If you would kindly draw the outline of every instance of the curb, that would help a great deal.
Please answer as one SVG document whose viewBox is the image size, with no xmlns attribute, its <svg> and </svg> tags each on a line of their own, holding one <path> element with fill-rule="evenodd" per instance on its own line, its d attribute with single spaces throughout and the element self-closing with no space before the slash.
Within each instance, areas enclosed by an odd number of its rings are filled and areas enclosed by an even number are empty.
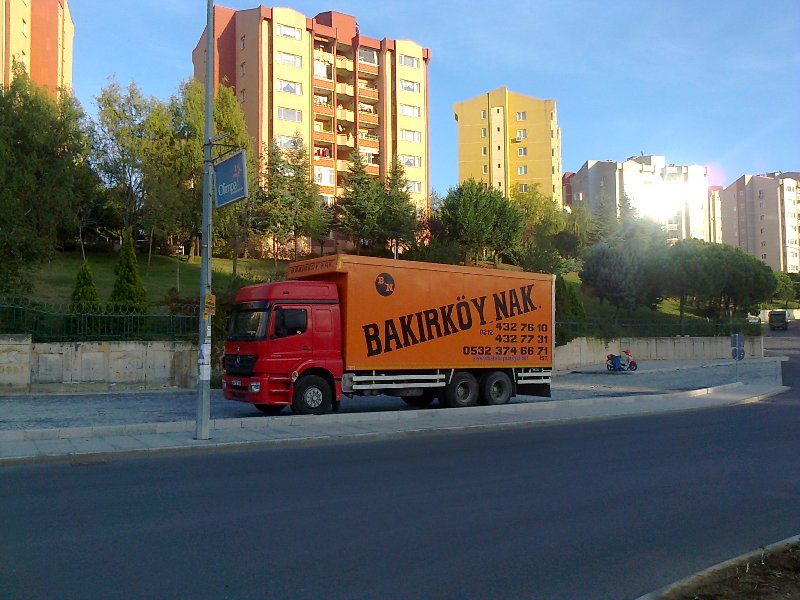
<svg viewBox="0 0 800 600">
<path fill-rule="evenodd" d="M 614 401 L 619 404 L 662 400 L 666 398 L 690 398 L 744 387 L 742 381 L 724 385 L 681 392 L 613 397 L 598 397 L 553 401 L 545 401 L 510 404 L 499 406 L 486 406 L 450 409 L 443 411 L 426 409 L 420 410 L 314 415 L 289 415 L 277 418 L 252 417 L 221 419 L 211 419 L 209 429 L 253 429 L 268 428 L 273 425 L 286 426 L 305 424 L 397 422 L 423 419 L 429 422 L 459 416 L 531 413 L 569 406 L 590 406 L 598 404 L 610 404 Z M 0 442 L 13 442 L 102 437 L 129 436 L 185 432 L 195 430 L 195 420 L 166 422 L 62 428 L 0 431 Z"/>
<path fill-rule="evenodd" d="M 800 542 L 800 535 L 793 536 L 736 557 L 710 567 L 672 584 L 638 597 L 634 600 L 658 600 L 658 598 L 667 593 L 681 591 L 682 588 L 691 587 L 696 585 L 704 578 L 746 561 L 752 558 L 758 559 L 763 553 L 779 551 L 790 545 Z"/>
</svg>

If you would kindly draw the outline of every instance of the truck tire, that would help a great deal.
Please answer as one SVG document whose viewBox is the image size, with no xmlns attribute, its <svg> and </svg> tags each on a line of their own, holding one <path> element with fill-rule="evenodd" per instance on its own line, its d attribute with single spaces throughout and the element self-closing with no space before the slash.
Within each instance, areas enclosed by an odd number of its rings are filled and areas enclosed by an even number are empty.
<svg viewBox="0 0 800 600">
<path fill-rule="evenodd" d="M 283 411 L 286 405 L 264 404 L 256 404 L 255 406 L 258 410 L 264 414 L 269 415 L 276 415 Z"/>
<path fill-rule="evenodd" d="M 328 382 L 322 377 L 315 375 L 306 375 L 297 382 L 294 387 L 293 398 L 291 406 L 293 413 L 302 415 L 311 414 L 326 414 L 332 411 L 333 399 L 333 392 Z"/>
<path fill-rule="evenodd" d="M 503 405 L 508 403 L 511 397 L 513 390 L 513 385 L 509 376 L 504 371 L 494 371 L 482 376 L 480 383 L 480 393 L 481 401 L 488 405 Z"/>
<path fill-rule="evenodd" d="M 453 376 L 451 382 L 445 387 L 444 394 L 444 405 L 452 408 L 456 408 L 476 406 L 478 402 L 479 388 L 477 380 L 471 373 L 465 372 L 456 372 Z"/>
</svg>

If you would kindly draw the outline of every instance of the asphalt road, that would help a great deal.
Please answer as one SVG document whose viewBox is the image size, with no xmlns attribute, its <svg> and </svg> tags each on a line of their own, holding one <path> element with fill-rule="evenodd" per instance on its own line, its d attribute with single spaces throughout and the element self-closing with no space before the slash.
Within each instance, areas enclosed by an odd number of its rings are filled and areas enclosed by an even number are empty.
<svg viewBox="0 0 800 600">
<path fill-rule="evenodd" d="M 105 463 L 28 465 L 3 468 L 0 479 L 0 597 L 17 598 L 457 598 L 633 598 L 728 558 L 800 532 L 800 412 L 795 391 L 762 403 L 703 411 L 470 434 L 446 434 L 414 439 L 200 455 L 111 460 Z M 786 382 L 797 381 L 798 355 L 794 354 L 785 371 Z M 783 353 L 798 346 L 790 330 Z"/>
</svg>

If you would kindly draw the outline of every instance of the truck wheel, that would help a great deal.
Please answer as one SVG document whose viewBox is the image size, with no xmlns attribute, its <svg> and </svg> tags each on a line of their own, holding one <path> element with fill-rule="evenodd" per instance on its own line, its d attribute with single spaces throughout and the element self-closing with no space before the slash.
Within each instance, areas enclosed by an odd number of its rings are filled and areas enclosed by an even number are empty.
<svg viewBox="0 0 800 600">
<path fill-rule="evenodd" d="M 276 415 L 283 411 L 286 405 L 262 404 L 256 404 L 255 406 L 258 410 L 264 414 L 269 415 Z"/>
<path fill-rule="evenodd" d="M 479 389 L 477 380 L 471 373 L 465 372 L 456 372 L 453 377 L 449 385 L 444 389 L 445 406 L 455 408 L 476 406 L 478 401 Z"/>
<path fill-rule="evenodd" d="M 510 377 L 505 373 L 501 371 L 495 371 L 483 376 L 480 383 L 480 390 L 481 400 L 489 405 L 500 405 L 507 404 L 511 398 L 513 387 Z"/>
<path fill-rule="evenodd" d="M 333 401 L 333 393 L 331 387 L 325 379 L 316 375 L 306 375 L 295 384 L 291 407 L 294 414 L 325 414 L 331 412 Z"/>
</svg>

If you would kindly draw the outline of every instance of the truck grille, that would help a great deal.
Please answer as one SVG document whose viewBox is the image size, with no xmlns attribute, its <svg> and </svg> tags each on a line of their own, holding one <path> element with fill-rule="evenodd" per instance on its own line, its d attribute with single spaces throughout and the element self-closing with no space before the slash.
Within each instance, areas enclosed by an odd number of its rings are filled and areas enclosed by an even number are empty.
<svg viewBox="0 0 800 600">
<path fill-rule="evenodd" d="M 223 361 L 225 372 L 231 375 L 239 375 L 248 376 L 252 374 L 257 355 L 228 355 L 226 354 Z"/>
</svg>

